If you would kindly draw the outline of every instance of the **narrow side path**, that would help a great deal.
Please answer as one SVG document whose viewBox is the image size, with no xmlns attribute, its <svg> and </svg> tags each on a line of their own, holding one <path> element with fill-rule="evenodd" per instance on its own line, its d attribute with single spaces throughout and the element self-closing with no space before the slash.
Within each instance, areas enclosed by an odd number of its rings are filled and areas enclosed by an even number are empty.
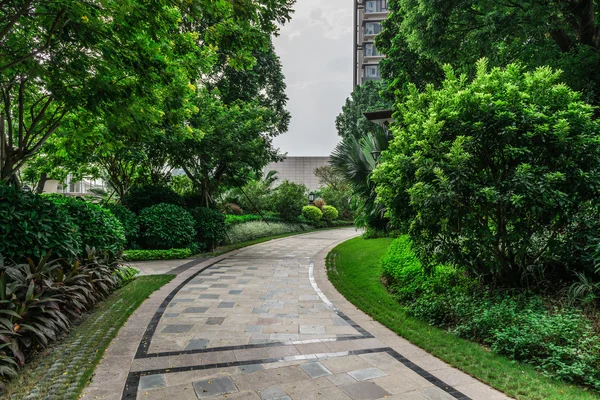
<svg viewBox="0 0 600 400">
<path fill-rule="evenodd" d="M 355 229 L 338 229 L 283 238 L 241 249 L 194 265 L 184 270 L 170 283 L 150 297 L 128 321 L 109 348 L 90 385 L 84 392 L 85 399 L 252 399 L 256 400 L 347 399 L 359 400 L 376 399 L 507 399 L 503 395 L 419 349 L 371 319 L 344 299 L 327 280 L 324 262 L 327 252 L 338 243 L 356 235 Z"/>
</svg>

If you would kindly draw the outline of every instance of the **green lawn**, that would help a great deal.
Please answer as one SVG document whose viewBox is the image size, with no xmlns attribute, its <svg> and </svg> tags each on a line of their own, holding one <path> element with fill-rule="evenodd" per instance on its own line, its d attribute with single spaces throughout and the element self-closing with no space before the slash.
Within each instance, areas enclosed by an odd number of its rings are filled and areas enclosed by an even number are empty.
<svg viewBox="0 0 600 400">
<path fill-rule="evenodd" d="M 80 322 L 66 337 L 51 348 L 34 355 L 32 360 L 20 371 L 20 376 L 9 383 L 6 394 L 7 399 L 22 399 L 31 394 L 37 394 L 37 396 L 26 398 L 77 399 L 89 380 L 95 368 L 111 341 L 128 318 L 149 295 L 175 277 L 175 275 L 154 275 L 139 277 L 110 296 L 103 302 L 97 305 L 88 316 L 84 317 Z"/>
<path fill-rule="evenodd" d="M 505 357 L 494 354 L 482 346 L 459 338 L 447 332 L 407 315 L 402 307 L 388 293 L 380 281 L 379 274 L 378 261 L 393 239 L 372 239 L 354 238 L 339 245 L 330 252 L 327 258 L 328 276 L 332 283 L 349 301 L 381 323 L 413 343 L 450 364 L 516 399 L 541 400 L 598 399 L 597 395 L 585 389 L 559 382 L 544 376 L 529 366 L 513 362 Z"/>
</svg>

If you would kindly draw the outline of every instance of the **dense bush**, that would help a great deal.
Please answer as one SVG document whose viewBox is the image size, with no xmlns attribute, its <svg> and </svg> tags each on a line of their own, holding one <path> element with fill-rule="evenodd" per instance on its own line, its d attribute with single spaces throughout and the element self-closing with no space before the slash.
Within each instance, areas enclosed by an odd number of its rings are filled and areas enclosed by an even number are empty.
<svg viewBox="0 0 600 400">
<path fill-rule="evenodd" d="M 242 208 L 238 205 L 234 203 L 228 203 L 224 205 L 225 212 L 226 214 L 241 215 L 243 214 L 243 212 Z"/>
<path fill-rule="evenodd" d="M 24 262 L 29 257 L 38 260 L 52 250 L 53 257 L 62 257 L 73 261 L 81 249 L 81 237 L 77 228 L 65 210 L 58 207 L 45 197 L 26 192 L 19 191 L 18 189 L 0 184 L 0 239 L 0 254 L 16 262 Z"/>
<path fill-rule="evenodd" d="M 185 247 L 194 241 L 196 234 L 194 217 L 182 207 L 172 204 L 162 203 L 144 209 L 139 213 L 140 231 L 140 239 L 144 247 L 151 249 L 168 249 Z"/>
<path fill-rule="evenodd" d="M 305 185 L 291 182 L 286 180 L 281 183 L 273 192 L 272 197 L 272 202 L 274 211 L 278 212 L 281 218 L 287 221 L 294 221 L 301 215 L 303 206 L 307 205 L 307 195 L 308 191 Z"/>
<path fill-rule="evenodd" d="M 130 189 L 125 196 L 121 199 L 121 203 L 135 213 L 139 214 L 141 210 L 149 207 L 163 203 L 176 205 L 180 206 L 184 206 L 184 199 L 171 188 L 163 186 L 137 186 Z"/>
<path fill-rule="evenodd" d="M 410 232 L 419 258 L 428 266 L 439 262 L 460 265 L 490 281 L 513 286 L 527 285 L 541 278 L 572 278 L 571 270 L 590 270 L 591 262 L 586 250 L 596 239 L 600 222 L 598 189 L 600 185 L 600 122 L 594 118 L 594 108 L 580 100 L 580 95 L 561 83 L 559 74 L 546 67 L 525 74 L 519 65 L 488 71 L 486 61 L 481 61 L 474 81 L 458 78 L 450 68 L 446 68 L 446 79 L 439 90 L 430 87 L 422 93 L 413 87 L 400 107 L 393 140 L 374 174 L 379 197 L 396 223 L 410 221 Z"/>
<path fill-rule="evenodd" d="M 264 237 L 289 233 L 306 231 L 312 229 L 309 225 L 293 223 L 273 222 L 266 223 L 261 221 L 252 221 L 245 223 L 238 224 L 231 226 L 228 230 L 228 237 L 231 243 L 238 243 L 252 240 Z"/>
<path fill-rule="evenodd" d="M 126 261 L 138 261 L 157 260 L 180 259 L 188 258 L 192 255 L 192 251 L 187 248 L 174 248 L 166 250 L 128 250 L 123 253 L 123 259 Z"/>
<path fill-rule="evenodd" d="M 530 363 L 548 375 L 600 389 L 600 336 L 594 331 L 591 321 L 577 310 L 569 307 L 558 308 L 545 306 L 541 297 L 530 293 L 504 292 L 494 293 L 466 275 L 461 270 L 448 266 L 435 265 L 430 274 L 425 273 L 419 261 L 411 249 L 411 244 L 408 236 L 402 236 L 394 241 L 380 263 L 383 282 L 398 301 L 404 305 L 409 313 L 432 324 L 449 329 L 461 337 L 487 345 L 495 352 L 523 362 Z"/>
<path fill-rule="evenodd" d="M 124 206 L 116 204 L 111 204 L 106 206 L 106 207 L 121 223 L 123 227 L 124 233 L 126 240 L 126 246 L 129 247 L 137 240 L 139 233 L 139 222 L 137 216 L 131 211 Z"/>
<path fill-rule="evenodd" d="M 351 204 L 352 192 L 350 188 L 346 186 L 342 186 L 341 188 L 335 188 L 328 186 L 321 189 L 321 193 L 322 197 L 328 205 L 335 207 L 338 211 L 341 218 L 348 220 L 353 219 L 353 212 L 351 208 Z"/>
<path fill-rule="evenodd" d="M 323 216 L 323 213 L 318 207 L 314 206 L 304 206 L 302 209 L 302 216 L 307 220 L 310 222 L 315 223 L 319 222 Z"/>
<path fill-rule="evenodd" d="M 52 341 L 67 331 L 72 321 L 107 295 L 120 284 L 117 259 L 109 258 L 98 258 L 93 250 L 87 256 L 72 264 L 48 260 L 49 254 L 36 263 L 32 262 L 25 264 L 5 264 L 0 257 L 0 297 L 2 301 L 2 313 L 0 321 L 0 387 L 2 380 L 16 376 L 18 367 L 23 365 L 32 351 L 45 347 Z"/>
<path fill-rule="evenodd" d="M 115 216 L 110 211 L 99 206 L 83 200 L 59 194 L 45 195 L 58 206 L 67 212 L 75 224 L 81 236 L 82 246 L 79 254 L 85 254 L 86 246 L 93 247 L 99 252 L 107 252 L 114 256 L 118 254 L 123 248 L 126 242 L 123 226 Z"/>
<path fill-rule="evenodd" d="M 212 251 L 217 243 L 223 239 L 226 231 L 225 224 L 225 216 L 217 210 L 201 207 L 200 207 L 189 210 L 194 219 L 195 223 L 196 239 L 201 243 L 205 243 L 208 250 Z"/>
<path fill-rule="evenodd" d="M 260 181 L 253 181 L 241 188 L 234 189 L 229 193 L 228 193 L 225 199 L 228 203 L 234 203 L 239 205 L 244 211 L 255 213 L 258 211 L 262 212 L 265 211 L 272 211 L 271 193 L 270 182 Z"/>
<path fill-rule="evenodd" d="M 327 205 L 324 205 L 322 209 L 323 215 L 323 219 L 324 219 L 329 222 L 333 221 L 337 219 L 338 219 L 338 211 L 335 207 Z"/>
</svg>

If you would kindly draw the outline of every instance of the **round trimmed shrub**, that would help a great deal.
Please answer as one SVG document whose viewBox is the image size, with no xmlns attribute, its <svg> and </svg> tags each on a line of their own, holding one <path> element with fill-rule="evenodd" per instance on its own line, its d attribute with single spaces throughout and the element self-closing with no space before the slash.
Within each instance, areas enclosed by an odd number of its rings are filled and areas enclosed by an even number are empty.
<svg viewBox="0 0 600 400">
<path fill-rule="evenodd" d="M 272 200 L 274 210 L 279 213 L 281 218 L 288 221 L 294 221 L 302 214 L 302 207 L 306 205 L 307 201 L 307 197 L 308 190 L 305 185 L 292 182 L 285 180 L 273 191 Z"/>
<path fill-rule="evenodd" d="M 122 204 L 138 215 L 142 211 L 140 210 L 162 203 L 172 204 L 180 206 L 184 206 L 184 201 L 181 195 L 180 195 L 170 188 L 162 186 L 142 186 L 131 188 L 127 194 L 121 199 Z"/>
<path fill-rule="evenodd" d="M 67 212 L 75 224 L 81 236 L 81 241 L 82 245 L 79 254 L 86 255 L 86 246 L 95 248 L 97 252 L 103 253 L 107 252 L 111 255 L 115 255 L 122 251 L 126 241 L 123 226 L 120 222 L 110 211 L 99 206 L 80 199 L 59 194 L 45 195 L 58 206 Z"/>
<path fill-rule="evenodd" d="M 198 207 L 191 210 L 190 212 L 194 218 L 195 222 L 196 237 L 199 242 L 205 243 L 208 250 L 213 250 L 217 242 L 221 241 L 225 236 L 226 232 L 225 217 L 222 213 L 216 210 L 203 207 Z"/>
<path fill-rule="evenodd" d="M 140 238 L 143 246 L 150 249 L 160 249 L 183 248 L 193 242 L 196 233 L 195 228 L 195 222 L 193 216 L 183 208 L 172 204 L 162 203 L 141 210 L 139 215 L 140 231 L 141 231 Z"/>
<path fill-rule="evenodd" d="M 138 217 L 131 211 L 122 205 L 116 204 L 111 204 L 106 206 L 106 207 L 121 223 L 123 225 L 124 233 L 126 240 L 126 245 L 130 248 L 133 242 L 134 244 L 138 238 L 139 232 L 139 224 Z"/>
<path fill-rule="evenodd" d="M 319 222 L 323 216 L 322 212 L 318 207 L 314 206 L 304 206 L 302 209 L 302 214 L 306 220 L 315 223 Z"/>
<path fill-rule="evenodd" d="M 330 222 L 335 220 L 338 219 L 338 211 L 335 207 L 327 205 L 324 205 L 322 209 L 324 219 Z"/>
<path fill-rule="evenodd" d="M 51 251 L 53 256 L 71 260 L 75 259 L 81 248 L 81 238 L 77 227 L 67 213 L 45 197 L 22 191 L 10 186 L 0 185 L 0 246 L 0 255 L 17 263 L 24 262 L 26 258 L 39 259 Z"/>
</svg>

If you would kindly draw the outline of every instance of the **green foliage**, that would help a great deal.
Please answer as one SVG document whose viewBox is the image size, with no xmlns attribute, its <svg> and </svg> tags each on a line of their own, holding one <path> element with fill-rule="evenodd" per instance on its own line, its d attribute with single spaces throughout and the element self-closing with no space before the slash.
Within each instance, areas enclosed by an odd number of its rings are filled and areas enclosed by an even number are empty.
<svg viewBox="0 0 600 400">
<path fill-rule="evenodd" d="M 338 210 L 340 217 L 347 220 L 351 220 L 353 217 L 353 212 L 351 208 L 351 204 L 352 192 L 348 185 L 335 188 L 331 186 L 328 186 L 321 188 L 321 194 L 322 198 L 326 201 L 326 203 L 334 207 Z"/>
<path fill-rule="evenodd" d="M 264 237 L 289 233 L 306 231 L 311 229 L 311 226 L 304 224 L 295 223 L 273 222 L 266 223 L 262 221 L 252 221 L 250 222 L 237 224 L 228 228 L 228 237 L 231 244 L 240 243 Z"/>
<path fill-rule="evenodd" d="M 110 204 L 105 207 L 121 222 L 123 227 L 124 233 L 126 240 L 126 246 L 130 246 L 135 243 L 138 238 L 139 232 L 139 224 L 137 216 L 131 211 L 124 206 L 117 204 Z"/>
<path fill-rule="evenodd" d="M 191 257 L 192 251 L 188 248 L 174 248 L 166 250 L 127 250 L 123 252 L 123 259 L 126 261 L 137 261 L 160 260 L 179 259 L 183 259 Z"/>
<path fill-rule="evenodd" d="M 140 271 L 132 267 L 127 266 L 123 266 L 116 270 L 115 274 L 118 278 L 118 287 L 122 287 L 130 283 L 135 280 Z"/>
<path fill-rule="evenodd" d="M 181 207 L 173 204 L 161 203 L 141 210 L 139 215 L 140 229 L 140 239 L 143 246 L 152 249 L 167 249 L 184 247 L 190 244 L 196 236 L 195 223 L 194 217 L 187 211 Z"/>
<path fill-rule="evenodd" d="M 273 190 L 272 199 L 274 211 L 278 212 L 281 218 L 287 221 L 294 221 L 302 214 L 302 207 L 306 205 L 308 200 L 308 190 L 305 185 L 284 180 L 277 188 Z"/>
<path fill-rule="evenodd" d="M 53 194 L 49 195 L 43 195 L 67 212 L 77 227 L 83 246 L 78 254 L 85 254 L 87 246 L 91 247 L 102 253 L 107 252 L 115 257 L 123 248 L 126 242 L 123 225 L 119 221 L 110 211 L 99 206 L 83 200 L 58 194 Z"/>
<path fill-rule="evenodd" d="M 338 210 L 334 207 L 330 205 L 326 205 L 322 207 L 323 220 L 324 219 L 329 222 L 333 221 L 338 219 L 338 214 L 339 216 Z"/>
<path fill-rule="evenodd" d="M 239 216 L 243 214 L 243 212 L 242 208 L 238 205 L 234 203 L 228 203 L 224 205 L 225 213 L 228 214 L 238 215 Z"/>
<path fill-rule="evenodd" d="M 547 308 L 540 297 L 526 293 L 518 294 L 507 292 L 496 294 L 485 289 L 475 280 L 466 276 L 462 271 L 449 266 L 436 265 L 430 273 L 426 273 L 411 248 L 410 239 L 405 234 L 394 241 L 380 263 L 382 279 L 390 292 L 401 304 L 405 305 L 409 313 L 432 324 L 451 329 L 456 334 L 464 338 L 482 343 L 491 348 L 495 353 L 506 355 L 512 359 L 530 363 L 551 376 L 600 389 L 600 335 L 594 332 L 591 321 L 576 309 L 568 307 L 560 308 Z"/>
<path fill-rule="evenodd" d="M 553 277 L 570 277 L 569 268 L 578 271 L 591 269 L 591 255 L 587 249 L 596 238 L 599 225 L 597 191 L 600 186 L 600 125 L 593 118 L 593 108 L 580 100 L 580 95 L 559 82 L 559 74 L 545 67 L 526 74 L 518 64 L 489 71 L 483 59 L 478 66 L 477 76 L 472 81 L 457 77 L 448 66 L 446 79 L 439 90 L 429 87 L 421 93 L 413 86 L 397 114 L 400 118 L 391 144 L 374 174 L 379 198 L 397 224 L 410 221 L 410 232 L 417 254 L 426 267 L 439 263 L 459 265 L 489 281 L 518 286 Z"/>
<path fill-rule="evenodd" d="M 16 262 L 24 262 L 28 257 L 38 260 L 50 251 L 54 256 L 72 260 L 79 254 L 81 247 L 81 236 L 76 226 L 66 211 L 57 206 L 46 198 L 30 193 L 21 191 L 15 188 L 0 184 L 0 238 L 0 254 Z"/>
<path fill-rule="evenodd" d="M 318 207 L 314 206 L 304 206 L 302 209 L 302 215 L 304 218 L 310 222 L 315 223 L 319 222 L 323 217 L 323 213 Z"/>
<path fill-rule="evenodd" d="M 217 210 L 201 207 L 190 210 L 190 212 L 193 217 L 195 222 L 196 238 L 200 243 L 205 243 L 208 249 L 212 251 L 217 243 L 224 238 L 226 229 L 225 226 L 225 216 Z"/>
<path fill-rule="evenodd" d="M 281 222 L 281 218 L 279 218 L 278 213 L 268 212 L 261 215 L 255 214 L 251 214 L 235 215 L 229 214 L 225 215 L 225 223 L 227 227 L 233 225 L 247 222 L 252 221 L 261 221 L 266 220 L 270 222 Z"/>
<path fill-rule="evenodd" d="M 163 186 L 140 186 L 131 188 L 127 194 L 121 199 L 123 205 L 136 214 L 140 214 L 141 210 L 162 203 L 171 204 L 179 206 L 184 206 L 183 198 L 171 188 Z"/>
</svg>

